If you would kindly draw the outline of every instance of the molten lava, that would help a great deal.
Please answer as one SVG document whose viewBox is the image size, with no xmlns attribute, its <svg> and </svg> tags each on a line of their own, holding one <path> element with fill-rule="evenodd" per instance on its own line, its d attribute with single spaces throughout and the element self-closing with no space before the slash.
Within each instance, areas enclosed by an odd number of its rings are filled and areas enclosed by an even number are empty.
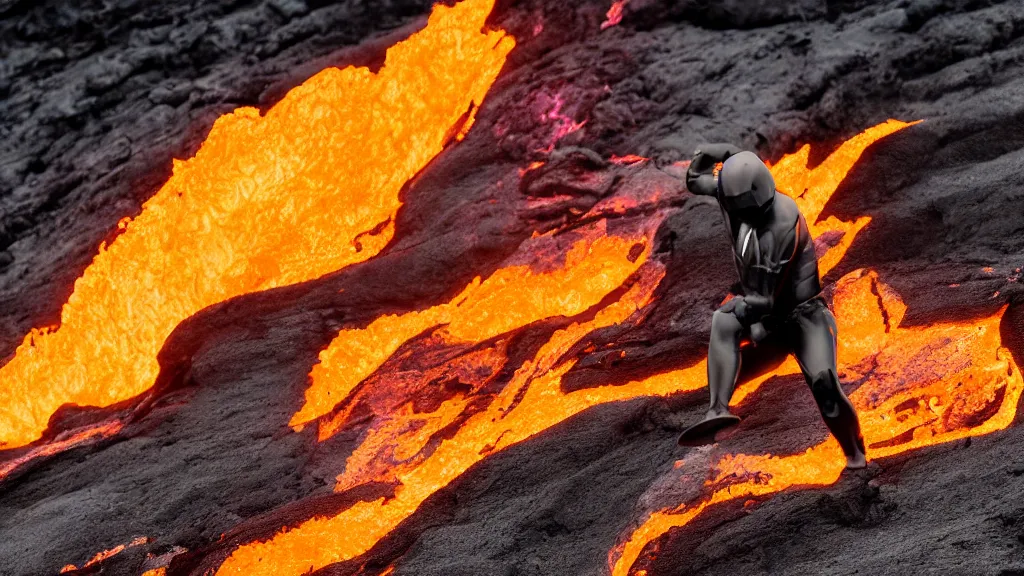
<svg viewBox="0 0 1024 576">
<path fill-rule="evenodd" d="M 575 359 L 563 360 L 563 354 L 593 330 L 630 320 L 637 321 L 664 273 L 662 265 L 647 261 L 650 238 L 604 236 L 603 225 L 593 227 L 600 237 L 575 241 L 557 270 L 536 273 L 527 266 L 509 266 L 482 282 L 474 282 L 461 297 L 421 314 L 436 325 L 436 318 L 451 318 L 450 323 L 436 333 L 447 344 L 485 339 L 552 315 L 576 315 L 601 302 L 604 297 L 627 281 L 627 290 L 615 301 L 602 307 L 591 319 L 575 322 L 553 333 L 532 359 L 524 362 L 496 395 L 480 411 L 464 415 L 468 399 L 456 394 L 431 413 L 421 414 L 399 410 L 386 415 L 381 424 L 371 430 L 350 458 L 344 473 L 338 477 L 338 490 L 377 478 L 381 467 L 371 465 L 378 450 L 385 449 L 391 466 L 386 472 L 399 484 L 393 499 L 359 503 L 332 518 L 314 518 L 265 542 L 238 547 L 217 574 L 297 574 L 361 555 L 413 513 L 424 500 L 490 454 L 532 436 L 596 404 L 654 393 L 667 393 L 677 388 L 677 382 L 666 380 L 566 393 L 560 389 L 561 376 L 575 365 Z M 465 416 L 453 436 L 427 448 L 427 438 L 459 416 Z M 373 338 L 374 330 L 341 334 L 334 345 Z M 407 333 L 423 331 L 420 316 L 407 315 L 395 318 L 396 326 L 406 322 L 414 325 Z M 341 379 L 341 391 L 347 390 L 352 382 Z M 327 370 L 320 377 L 326 382 Z"/>
<path fill-rule="evenodd" d="M 120 421 L 108 421 L 63 432 L 55 437 L 52 441 L 30 448 L 24 453 L 7 461 L 0 463 L 0 479 L 3 479 L 20 467 L 32 461 L 56 454 L 75 446 L 79 446 L 88 442 L 108 438 L 119 432 L 124 427 Z"/>
<path fill-rule="evenodd" d="M 833 304 L 839 332 L 839 366 L 842 380 L 862 380 L 862 384 L 850 397 L 858 411 L 869 457 L 878 458 L 1007 428 L 1013 421 L 1024 385 L 1020 371 L 999 337 L 999 324 L 1005 309 L 983 320 L 905 328 L 898 327 L 907 309 L 901 298 L 871 271 L 856 270 L 837 281 Z M 770 495 L 795 486 L 820 486 L 834 483 L 842 472 L 845 459 L 833 437 L 794 456 L 727 454 L 717 463 L 713 477 L 705 483 L 702 500 L 654 512 L 608 555 L 613 576 L 627 576 L 640 559 L 644 549 L 673 529 L 684 526 L 711 505 L 735 499 Z M 891 120 L 850 140 L 814 170 L 806 170 L 807 146 L 771 168 L 781 190 L 806 190 L 797 200 L 815 236 L 838 232 L 844 235 L 823 254 L 819 249 L 822 275 L 839 263 L 855 236 L 870 221 L 865 216 L 850 224 L 831 217 L 822 222 L 815 221 L 834 190 L 873 137 L 908 126 Z M 773 377 L 801 374 L 791 356 L 775 369 L 740 386 L 731 403 L 739 406 L 760 386 Z M 637 569 L 633 574 L 646 574 L 647 570 Z"/>
<path fill-rule="evenodd" d="M 379 368 L 403 343 L 428 328 L 444 324 L 437 335 L 448 343 L 480 342 L 542 319 L 554 316 L 574 316 L 596 304 L 611 291 L 621 285 L 642 263 L 638 257 L 630 258 L 630 249 L 640 240 L 603 235 L 603 226 L 591 227 L 588 235 L 597 235 L 577 241 L 564 257 L 564 266 L 551 271 L 534 271 L 529 264 L 509 266 L 499 270 L 483 282 L 478 278 L 451 302 L 422 311 L 379 318 L 364 329 L 342 331 L 320 355 L 320 362 L 311 373 L 312 384 L 306 393 L 306 403 L 293 418 L 291 424 L 299 425 L 325 414 L 345 398 L 356 385 Z M 549 238 L 528 240 L 527 254 L 530 248 L 539 251 Z"/>
<path fill-rule="evenodd" d="M 401 187 L 439 153 L 452 135 L 461 138 L 515 43 L 503 31 L 481 31 L 494 0 L 465 0 L 453 7 L 436 6 L 425 29 L 387 50 L 386 64 L 376 74 L 365 68 L 326 69 L 297 87 L 264 115 L 254 108 L 241 108 L 219 119 L 193 160 L 175 162 L 172 178 L 144 205 L 141 214 L 118 225 L 124 232 L 100 251 L 75 284 L 74 291 L 62 310 L 60 327 L 32 330 L 0 373 L 0 448 L 15 448 L 35 441 L 46 430 L 50 416 L 63 404 L 104 407 L 137 396 L 152 386 L 158 373 L 157 352 L 178 323 L 208 306 L 239 295 L 309 280 L 375 256 L 390 240 Z"/>
<path fill-rule="evenodd" d="M 834 298 L 840 339 L 840 368 L 846 378 L 865 378 L 865 382 L 849 397 L 858 410 L 869 457 L 878 458 L 971 436 L 976 436 L 1007 428 L 1014 419 L 1024 385 L 1021 373 L 999 337 L 999 323 L 1006 308 L 983 320 L 936 324 L 925 327 L 898 328 L 906 307 L 895 292 L 881 282 L 873 272 L 857 270 L 839 280 Z M 838 445 L 830 435 L 827 440 L 798 454 L 786 456 L 737 454 L 724 456 L 715 467 L 714 476 L 704 484 L 706 497 L 694 504 L 684 503 L 675 508 L 654 512 L 610 556 L 613 576 L 626 576 L 647 546 L 671 530 L 685 525 L 711 505 L 735 499 L 770 495 L 795 486 L 811 487 L 832 484 L 840 477 L 845 461 Z M 793 364 L 785 364 L 769 376 L 800 374 Z"/>
<path fill-rule="evenodd" d="M 561 390 L 561 378 L 578 360 L 564 355 L 595 329 L 625 322 L 640 322 L 664 271 L 659 263 L 646 260 L 656 222 L 650 222 L 643 238 L 608 235 L 603 226 L 581 231 L 585 237 L 574 242 L 558 268 L 538 272 L 533 265 L 508 265 L 483 281 L 476 280 L 451 302 L 422 311 L 379 318 L 364 329 L 343 331 L 321 355 L 321 364 L 314 368 L 305 404 L 291 422 L 297 427 L 321 418 L 320 437 L 323 441 L 345 426 L 357 396 L 370 402 L 376 417 L 339 475 L 335 490 L 344 490 L 369 481 L 391 481 L 397 486 L 394 497 L 356 504 L 333 517 L 315 517 L 293 528 L 286 528 L 267 541 L 241 545 L 219 569 L 218 574 L 299 574 L 360 556 L 416 511 L 421 503 L 488 455 L 537 434 L 591 407 L 609 402 L 699 390 L 705 386 L 706 362 L 639 381 L 568 392 Z M 449 353 L 442 369 L 378 372 L 405 346 L 404 356 L 434 353 L 437 347 L 462 345 L 465 349 L 544 318 L 578 314 L 600 302 L 620 285 L 626 291 L 614 302 L 605 305 L 593 317 L 557 330 L 531 359 L 523 362 L 495 395 L 478 394 L 507 361 L 501 342 L 457 356 Z M 830 194 L 868 145 L 908 124 L 892 121 L 871 129 L 839 149 L 806 178 L 795 167 L 806 167 L 806 151 L 778 163 L 780 189 L 801 191 L 797 199 L 810 222 L 815 222 Z M 471 390 L 454 393 L 429 410 L 418 410 L 396 390 L 426 391 L 458 372 Z M 860 227 L 831 218 L 827 222 L 850 238 L 827 248 L 827 253 L 846 250 Z M 547 254 L 543 242 L 554 242 L 554 238 L 540 237 L 520 249 L 527 257 Z M 384 401 L 360 395 L 360 388 L 380 390 Z M 439 431 L 449 431 L 438 440 Z"/>
<path fill-rule="evenodd" d="M 870 221 L 870 217 L 861 217 L 853 222 L 844 222 L 833 216 L 819 222 L 819 217 L 827 202 L 867 147 L 882 138 L 919 122 L 907 123 L 895 120 L 890 120 L 866 130 L 845 142 L 829 155 L 827 159 L 813 169 L 807 168 L 810 150 L 810 145 L 805 145 L 795 153 L 786 156 L 770 168 L 779 190 L 793 197 L 807 221 L 812 236 L 818 245 L 819 272 L 823 277 L 841 260 L 857 235 Z M 834 239 L 831 245 L 821 243 L 829 239 Z"/>
<path fill-rule="evenodd" d="M 622 20 L 624 8 L 628 4 L 630 0 L 614 0 L 606 15 L 606 20 L 601 25 L 602 30 L 618 25 Z"/>
<path fill-rule="evenodd" d="M 104 561 L 124 551 L 124 550 L 149 543 L 149 538 L 145 537 L 138 537 L 125 544 L 120 544 L 110 549 L 99 552 L 81 566 L 77 567 L 72 564 L 65 565 L 60 571 L 61 574 L 66 573 L 71 571 L 82 570 Z"/>
</svg>

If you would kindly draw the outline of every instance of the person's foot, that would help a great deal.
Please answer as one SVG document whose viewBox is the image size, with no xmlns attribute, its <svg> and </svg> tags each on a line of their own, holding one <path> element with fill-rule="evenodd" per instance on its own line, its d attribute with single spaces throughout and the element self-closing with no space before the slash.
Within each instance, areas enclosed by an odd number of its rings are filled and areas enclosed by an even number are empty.
<svg viewBox="0 0 1024 576">
<path fill-rule="evenodd" d="M 741 419 L 725 410 L 709 410 L 707 414 L 703 420 L 691 426 L 684 431 L 679 438 L 678 444 L 685 446 L 693 446 L 705 444 L 713 441 L 715 433 L 724 428 L 737 424 Z"/>
<path fill-rule="evenodd" d="M 847 460 L 846 469 L 853 470 L 862 469 L 867 466 L 867 462 L 866 457 L 864 453 L 859 453 L 847 456 Z"/>
</svg>

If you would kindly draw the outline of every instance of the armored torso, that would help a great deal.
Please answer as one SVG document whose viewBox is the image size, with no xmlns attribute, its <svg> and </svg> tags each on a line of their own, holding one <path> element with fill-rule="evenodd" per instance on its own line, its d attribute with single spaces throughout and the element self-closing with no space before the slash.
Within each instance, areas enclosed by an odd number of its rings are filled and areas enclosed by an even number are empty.
<svg viewBox="0 0 1024 576">
<path fill-rule="evenodd" d="M 793 200 L 780 192 L 761 220 L 754 225 L 733 219 L 723 210 L 731 235 L 734 257 L 744 294 L 765 296 L 774 298 L 778 310 L 786 311 L 820 294 L 821 288 L 813 242 L 805 221 Z"/>
</svg>

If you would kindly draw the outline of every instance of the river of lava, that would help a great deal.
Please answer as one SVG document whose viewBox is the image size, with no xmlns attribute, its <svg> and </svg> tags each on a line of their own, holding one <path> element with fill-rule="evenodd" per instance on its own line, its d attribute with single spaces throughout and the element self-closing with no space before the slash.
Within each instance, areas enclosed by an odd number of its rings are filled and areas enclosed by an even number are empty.
<svg viewBox="0 0 1024 576">
<path fill-rule="evenodd" d="M 870 458 L 879 458 L 922 447 L 998 431 L 1012 424 L 1024 384 L 1018 367 L 1000 340 L 999 323 L 1006 308 L 983 320 L 904 328 L 898 327 L 907 309 L 900 297 L 871 271 L 856 270 L 837 281 L 832 303 L 838 324 L 840 377 L 845 381 L 862 381 L 860 386 L 850 397 L 858 410 Z M 842 472 L 844 460 L 836 442 L 831 438 L 798 454 L 786 456 L 736 454 L 722 457 L 705 483 L 702 500 L 651 513 L 633 532 L 608 554 L 613 576 L 648 573 L 637 567 L 654 557 L 653 544 L 671 530 L 686 525 L 709 506 L 739 498 L 764 497 L 795 486 L 819 486 L 833 484 Z M 813 171 L 799 171 L 807 156 L 807 148 L 771 167 L 776 179 L 798 190 L 802 181 L 808 184 L 801 208 L 812 222 L 812 214 L 819 214 L 829 197 L 815 174 L 828 160 Z M 820 240 L 823 234 L 838 230 L 844 234 L 822 255 L 822 245 L 818 245 L 822 275 L 836 265 L 845 253 L 853 238 L 870 220 L 864 216 L 849 224 L 832 218 L 812 224 L 812 234 Z M 791 355 L 779 367 L 740 386 L 731 404 L 737 407 L 770 378 L 801 373 Z M 830 177 L 832 189 L 842 180 Z M 646 548 L 649 556 L 640 558 Z"/>
<path fill-rule="evenodd" d="M 943 323 L 922 327 L 898 328 L 906 308 L 899 296 L 871 271 L 857 270 L 838 280 L 834 300 L 841 344 L 839 359 L 843 380 L 864 380 L 850 398 L 858 410 L 870 458 L 879 458 L 919 448 L 1004 429 L 1014 421 L 1024 381 L 1008 349 L 1002 346 L 998 327 L 1006 307 L 990 317 L 974 321 Z M 669 531 L 686 525 L 709 506 L 736 499 L 764 497 L 789 488 L 830 485 L 840 477 L 845 461 L 837 444 L 830 435 L 827 440 L 798 454 L 783 456 L 738 454 L 721 457 L 705 484 L 701 501 L 654 512 L 611 553 L 609 558 L 613 576 L 627 576 L 635 566 L 653 558 L 641 558 L 642 551 Z M 799 375 L 795 363 L 789 360 L 768 376 Z M 737 405 L 768 377 L 748 384 Z"/>
<path fill-rule="evenodd" d="M 421 503 L 488 455 L 532 436 L 596 404 L 677 389 L 678 383 L 669 379 L 566 393 L 561 390 L 561 376 L 575 365 L 575 358 L 565 358 L 565 353 L 596 329 L 628 321 L 639 322 L 665 270 L 661 264 L 649 260 L 650 238 L 661 218 L 647 222 L 643 231 L 628 236 L 606 234 L 604 220 L 579 231 L 557 268 L 537 270 L 536 264 L 512 264 L 473 284 L 451 302 L 417 313 L 382 318 L 383 325 L 340 333 L 331 348 L 354 345 L 368 351 L 378 334 L 384 343 L 393 335 L 400 341 L 435 326 L 428 339 L 452 345 L 486 339 L 552 316 L 581 316 L 552 333 L 531 359 L 524 361 L 496 394 L 476 396 L 488 402 L 469 411 L 467 393 L 457 393 L 426 414 L 393 410 L 365 438 L 338 479 L 337 490 L 386 475 L 398 484 L 393 498 L 356 504 L 332 518 L 313 518 L 266 541 L 239 546 L 219 569 L 218 574 L 299 574 L 361 555 L 413 513 Z M 330 364 L 346 358 L 326 353 L 322 356 L 327 366 L 313 377 L 319 387 L 332 380 L 345 392 L 358 377 Z M 558 237 L 544 236 L 527 241 L 521 254 L 525 256 L 550 253 L 544 246 L 557 246 Z M 462 360 L 496 373 L 504 358 L 484 351 Z M 434 432 L 461 417 L 457 429 L 442 442 L 425 445 Z M 388 466 L 373 466 L 381 447 L 387 448 Z M 382 361 L 395 350 L 395 342 L 373 361 Z M 400 382 L 384 382 L 401 389 Z M 374 370 L 373 363 L 362 370 Z"/>
<path fill-rule="evenodd" d="M 291 420 L 295 428 L 319 420 L 319 438 L 325 441 L 345 426 L 357 399 L 368 399 L 367 388 L 382 390 L 373 411 L 380 417 L 364 436 L 339 475 L 336 490 L 344 490 L 369 481 L 394 482 L 397 487 L 394 497 L 356 504 L 333 517 L 317 517 L 283 530 L 265 542 L 253 542 L 238 547 L 219 569 L 218 574 L 299 574 L 360 556 L 416 511 L 423 501 L 490 454 L 535 435 L 591 407 L 609 402 L 698 390 L 704 386 L 705 363 L 624 384 L 564 392 L 560 379 L 578 360 L 565 354 L 595 329 L 620 323 L 641 321 L 655 288 L 664 274 L 661 263 L 646 260 L 657 219 L 636 235 L 607 234 L 604 222 L 573 232 L 578 235 L 558 268 L 537 273 L 535 260 L 557 248 L 559 236 L 538 237 L 519 248 L 527 263 L 503 267 L 484 281 L 476 280 L 451 302 L 419 312 L 381 317 L 363 329 L 342 331 L 323 353 L 312 373 L 305 404 Z M 866 221 L 843 222 L 833 217 L 819 224 L 816 216 L 868 145 L 910 124 L 891 120 L 864 132 L 838 148 L 814 170 L 807 170 L 808 146 L 772 167 L 782 190 L 792 190 L 810 223 L 838 232 L 839 241 L 819 249 L 826 255 L 845 250 Z M 394 355 L 425 354 L 438 344 L 470 346 L 556 314 L 571 317 L 599 303 L 617 287 L 625 293 L 591 317 L 555 331 L 532 359 L 525 361 L 491 399 L 478 392 L 488 384 L 487 377 L 500 371 L 506 360 L 500 344 L 474 350 L 432 372 L 403 371 L 375 379 L 372 375 Z M 395 390 L 421 390 L 454 374 L 459 373 L 471 388 L 454 394 L 430 410 L 418 410 Z M 416 335 L 412 350 L 400 351 Z M 433 441 L 441 430 L 449 431 L 440 441 Z"/>
<path fill-rule="evenodd" d="M 297 87 L 263 115 L 256 108 L 241 108 L 218 119 L 193 159 L 174 162 L 173 175 L 143 207 L 139 216 L 120 222 L 121 234 L 108 246 L 102 244 L 63 307 L 59 328 L 32 329 L 0 375 L 0 448 L 14 448 L 36 441 L 47 427 L 50 416 L 63 404 L 104 407 L 136 396 L 152 387 L 159 370 L 157 353 L 172 330 L 184 319 L 211 305 L 242 294 L 310 280 L 374 256 L 391 240 L 401 187 L 438 154 L 452 137 L 461 138 L 516 42 L 502 31 L 483 30 L 494 0 L 465 0 L 453 7 L 435 6 L 426 28 L 388 49 L 384 66 L 376 74 L 366 68 L 326 69 Z"/>
</svg>

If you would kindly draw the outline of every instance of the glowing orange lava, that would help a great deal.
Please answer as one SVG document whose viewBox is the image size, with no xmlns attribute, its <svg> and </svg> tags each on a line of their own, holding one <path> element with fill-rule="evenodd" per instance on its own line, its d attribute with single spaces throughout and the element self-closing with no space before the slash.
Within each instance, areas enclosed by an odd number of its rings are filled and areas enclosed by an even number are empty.
<svg viewBox="0 0 1024 576">
<path fill-rule="evenodd" d="M 870 458 L 877 458 L 1003 429 L 1012 424 L 1024 384 L 1019 370 L 999 337 L 999 323 L 1006 308 L 988 318 L 974 322 L 942 323 L 925 327 L 899 328 L 907 307 L 899 296 L 871 271 L 857 270 L 837 281 L 834 304 L 840 337 L 839 364 L 843 379 L 864 379 L 864 383 L 850 396 L 859 414 Z M 613 576 L 627 576 L 646 547 L 672 529 L 684 526 L 709 506 L 734 499 L 770 495 L 794 486 L 820 486 L 835 483 L 845 463 L 837 443 L 830 437 L 822 443 L 793 456 L 751 455 L 725 455 L 715 467 L 715 476 L 705 484 L 704 499 L 653 513 L 608 555 Z M 778 182 L 792 190 L 807 189 L 798 200 L 809 222 L 814 222 L 831 193 L 869 142 L 862 139 L 870 130 L 845 144 L 821 166 L 803 176 L 799 167 L 806 166 L 807 148 L 771 167 Z M 811 227 L 814 234 L 837 230 L 847 235 L 822 258 L 822 274 L 839 262 L 857 232 L 868 223 L 866 217 L 847 224 L 832 217 Z M 762 384 L 773 377 L 799 374 L 798 367 L 791 357 L 773 371 L 741 385 L 731 403 L 738 406 Z M 898 128 L 893 121 L 871 130 Z M 857 148 L 845 149 L 860 139 Z"/>
<path fill-rule="evenodd" d="M 362 555 L 410 515 L 430 496 L 488 455 L 530 437 L 596 405 L 645 396 L 661 396 L 704 388 L 706 362 L 626 384 L 563 392 L 560 378 L 577 363 L 575 358 L 563 359 L 564 353 L 595 329 L 628 321 L 638 322 L 664 272 L 660 264 L 646 261 L 651 238 L 646 239 L 642 255 L 629 257 L 636 240 L 603 236 L 574 244 L 560 270 L 538 274 L 525 267 L 507 266 L 483 282 L 475 281 L 454 301 L 419 312 L 380 318 L 365 329 L 346 331 L 322 354 L 304 405 L 292 422 L 299 426 L 327 413 L 412 337 L 439 323 L 450 323 L 434 335 L 446 343 L 478 342 L 553 314 L 574 315 L 594 304 L 628 278 L 640 276 L 617 302 L 607 305 L 593 318 L 556 331 L 531 360 L 524 362 L 488 406 L 466 417 L 467 397 L 457 393 L 429 412 L 419 413 L 409 407 L 395 410 L 367 433 L 338 478 L 336 489 L 343 490 L 370 480 L 389 480 L 398 484 L 394 498 L 359 503 L 335 516 L 312 519 L 281 532 L 265 542 L 254 542 L 236 548 L 217 574 L 299 574 Z M 907 125 L 893 121 L 872 129 L 836 153 L 842 161 L 828 159 L 815 173 L 837 186 L 867 145 Z M 794 168 L 796 161 L 785 158 L 778 164 L 783 185 L 804 192 L 798 200 L 812 223 L 825 203 L 816 206 L 822 187 L 805 185 Z M 491 368 L 500 367 L 503 358 L 482 350 L 472 361 Z M 344 425 L 345 411 L 320 428 L 321 439 L 328 437 Z M 462 417 L 452 435 L 426 449 L 429 438 Z M 845 250 L 845 245 L 832 246 L 831 250 Z"/>
<path fill-rule="evenodd" d="M 61 574 L 77 570 L 82 570 L 98 563 L 106 560 L 130 548 L 146 544 L 150 541 L 147 537 L 137 537 L 128 543 L 118 545 L 113 548 L 99 552 L 86 562 L 80 567 L 70 564 L 64 566 L 60 571 Z"/>
<path fill-rule="evenodd" d="M 614 0 L 612 5 L 606 13 L 606 20 L 601 25 L 602 30 L 618 25 L 622 21 L 624 6 L 631 0 Z"/>
<path fill-rule="evenodd" d="M 399 483 L 394 499 L 360 503 L 332 518 L 316 518 L 280 533 L 267 542 L 249 544 L 236 549 L 217 574 L 297 574 L 361 555 L 412 513 L 428 497 L 488 455 L 527 438 L 594 405 L 650 393 L 665 393 L 678 388 L 676 381 L 665 380 L 565 393 L 560 388 L 561 376 L 575 364 L 575 360 L 561 360 L 565 352 L 593 330 L 625 321 L 646 305 L 664 272 L 661 266 L 647 261 L 650 239 L 603 237 L 593 240 L 576 241 L 559 270 L 537 274 L 527 267 L 513 266 L 498 272 L 482 283 L 476 282 L 460 297 L 425 314 L 449 314 L 452 322 L 442 329 L 443 340 L 484 339 L 551 315 L 575 315 L 594 305 L 630 277 L 640 276 L 618 300 L 599 310 L 593 319 L 576 323 L 555 332 L 530 361 L 524 362 L 498 395 L 484 409 L 469 416 L 451 438 L 445 439 L 429 453 L 422 453 L 425 438 L 463 412 L 467 399 L 458 395 L 428 415 L 397 412 L 371 433 L 350 459 L 345 472 L 339 478 L 339 490 L 366 479 L 367 465 L 378 448 L 392 441 L 402 460 L 387 472 Z M 371 335 L 355 332 L 339 336 L 347 341 Z M 429 428 L 426 434 L 409 422 L 425 422 Z M 405 314 L 406 322 L 417 323 L 419 318 Z M 643 251 L 635 253 L 639 241 Z M 411 333 L 422 331 L 421 324 Z"/>
<path fill-rule="evenodd" d="M 478 278 L 451 302 L 422 311 L 379 318 L 364 329 L 342 331 L 320 355 L 320 362 L 311 373 L 312 384 L 306 393 L 306 403 L 292 419 L 291 425 L 305 423 L 327 413 L 361 381 L 379 368 L 404 342 L 430 327 L 445 324 L 438 335 L 448 342 L 479 342 L 542 319 L 554 316 L 574 316 L 596 304 L 607 294 L 622 284 L 642 263 L 638 258 L 630 259 L 630 248 L 640 240 L 603 235 L 603 227 L 593 230 L 601 236 L 579 240 L 566 255 L 564 265 L 552 271 L 534 272 L 529 264 L 504 267 L 483 281 Z"/>
<path fill-rule="evenodd" d="M 850 397 L 858 411 L 870 458 L 878 458 L 1007 428 L 1014 420 L 1024 384 L 1020 370 L 999 337 L 999 323 L 1006 308 L 988 318 L 976 321 L 942 323 L 924 327 L 898 328 L 906 307 L 895 292 L 881 282 L 874 273 L 858 269 L 838 281 L 835 296 L 839 332 L 841 339 L 840 370 L 867 379 Z M 734 499 L 770 495 L 795 486 L 822 486 L 834 483 L 843 470 L 845 461 L 837 443 L 831 438 L 794 456 L 728 454 L 717 463 L 714 477 L 705 484 L 706 497 L 694 504 L 684 503 L 676 508 L 654 512 L 610 556 L 613 576 L 626 576 L 646 546 L 674 528 L 684 526 L 709 506 Z M 784 365 L 770 375 L 799 374 L 793 365 Z"/>
<path fill-rule="evenodd" d="M 0 479 L 3 479 L 16 469 L 32 461 L 59 453 L 73 446 L 77 446 L 87 442 L 112 436 L 122 429 L 123 425 L 120 421 L 112 421 L 67 431 L 60 434 L 50 442 L 32 447 L 25 453 L 8 461 L 0 463 Z"/>
<path fill-rule="evenodd" d="M 852 223 L 841 221 L 833 215 L 820 222 L 819 217 L 829 199 L 868 146 L 882 138 L 919 122 L 904 123 L 895 119 L 872 127 L 848 140 L 829 155 L 827 159 L 813 169 L 807 169 L 810 147 L 806 144 L 795 153 L 786 156 L 770 168 L 779 190 L 794 198 L 809 225 L 812 237 L 819 239 L 831 236 L 839 236 L 838 244 L 832 246 L 826 254 L 819 256 L 819 272 L 823 277 L 841 260 L 857 235 L 870 221 L 870 217 L 861 217 Z"/>
<path fill-rule="evenodd" d="M 157 352 L 176 325 L 199 310 L 238 295 L 313 279 L 375 255 L 391 240 L 401 187 L 440 152 L 451 134 L 463 135 L 467 126 L 458 123 L 479 106 L 515 42 L 502 31 L 481 31 L 494 0 L 465 0 L 453 7 L 436 6 L 426 28 L 388 50 L 385 64 L 376 75 L 366 68 L 326 69 L 293 90 L 263 116 L 254 108 L 241 108 L 219 119 L 193 160 L 175 162 L 172 178 L 145 204 L 138 218 L 121 221 L 122 234 L 99 252 L 77 283 L 62 311 L 60 328 L 32 330 L 0 375 L 0 448 L 20 447 L 39 438 L 54 411 L 63 404 L 103 407 L 136 396 L 151 387 L 158 373 Z"/>
</svg>

